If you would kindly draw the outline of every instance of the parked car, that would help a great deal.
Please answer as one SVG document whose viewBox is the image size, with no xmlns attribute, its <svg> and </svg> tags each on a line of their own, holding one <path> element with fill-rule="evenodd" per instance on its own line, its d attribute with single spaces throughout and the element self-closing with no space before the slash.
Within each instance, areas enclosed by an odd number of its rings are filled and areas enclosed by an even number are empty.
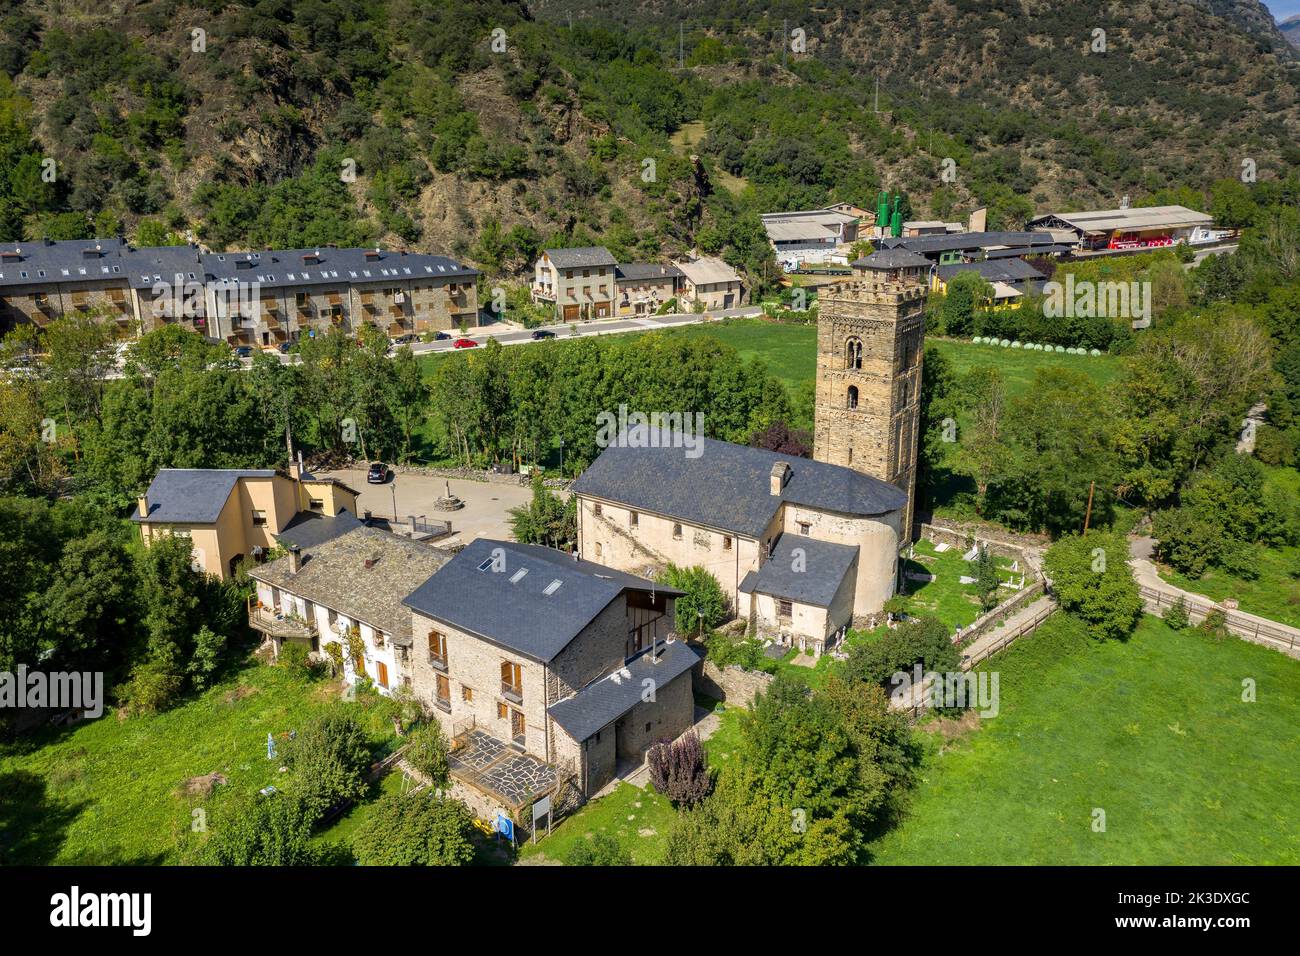
<svg viewBox="0 0 1300 956">
<path fill-rule="evenodd" d="M 550 339 L 555 338 L 555 332 L 545 329 L 539 329 L 533 330 L 531 338 L 535 340 Z"/>
<path fill-rule="evenodd" d="M 450 339 L 451 337 L 448 332 L 442 331 L 437 331 L 434 336 L 434 340 L 438 341 Z"/>
<path fill-rule="evenodd" d="M 381 484 L 387 482 L 389 475 L 389 471 L 387 465 L 381 462 L 371 462 L 367 475 L 367 482 Z"/>
<path fill-rule="evenodd" d="M 419 336 L 412 333 L 408 333 L 398 336 L 392 340 L 394 345 L 412 344 L 419 341 Z"/>
<path fill-rule="evenodd" d="M 235 347 L 234 351 L 238 358 L 250 358 L 253 354 L 253 347 L 246 345 L 242 345 Z"/>
<path fill-rule="evenodd" d="M 453 342 L 453 348 L 457 349 L 472 348 L 477 347 L 478 343 L 473 340 L 466 338 L 459 338 Z"/>
</svg>

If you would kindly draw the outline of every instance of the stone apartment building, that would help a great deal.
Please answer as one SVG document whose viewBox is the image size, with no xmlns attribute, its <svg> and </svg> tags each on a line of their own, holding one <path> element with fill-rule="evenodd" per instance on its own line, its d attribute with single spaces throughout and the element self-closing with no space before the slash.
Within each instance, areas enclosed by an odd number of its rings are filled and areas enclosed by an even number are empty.
<svg viewBox="0 0 1300 956">
<path fill-rule="evenodd" d="M 557 320 L 572 322 L 614 316 L 616 293 L 616 260 L 604 246 L 544 249 L 534 267 L 534 282 L 531 288 L 532 302 L 551 306 Z"/>
<path fill-rule="evenodd" d="M 690 672 L 700 658 L 673 634 L 674 602 L 681 592 L 552 549 L 478 538 L 404 600 L 412 616 L 414 692 L 438 718 L 456 745 L 461 765 L 509 749 L 518 766 L 541 772 L 528 761 L 572 774 L 582 795 L 592 795 L 613 778 L 621 762 L 640 763 L 648 746 L 661 739 L 674 739 L 691 726 L 694 706 Z M 491 784 L 511 802 L 509 780 Z"/>
<path fill-rule="evenodd" d="M 138 525 L 146 547 L 159 536 L 179 536 L 192 540 L 195 569 L 222 579 L 232 576 L 240 561 L 247 557 L 258 560 L 284 538 L 292 539 L 310 525 L 318 536 L 324 528 L 344 529 L 349 521 L 355 522 L 357 492 L 336 479 L 313 477 L 297 461 L 291 463 L 287 473 L 274 470 L 202 469 L 161 469 L 139 500 L 129 519 Z"/>
<path fill-rule="evenodd" d="M 333 248 L 204 254 L 197 246 L 135 248 L 115 240 L 22 243 L 0 247 L 0 334 L 20 323 L 44 325 L 55 318 L 79 311 L 106 317 L 127 337 L 172 323 L 236 346 L 272 347 L 339 327 L 353 333 L 368 323 L 393 338 L 478 324 L 477 271 L 442 256 L 376 249 Z"/>
<path fill-rule="evenodd" d="M 733 308 L 744 304 L 744 288 L 740 275 L 719 257 L 700 257 L 674 263 L 682 273 L 682 279 L 679 285 L 680 295 L 684 302 L 707 311 Z"/>
<path fill-rule="evenodd" d="M 628 263 L 616 265 L 617 311 L 618 315 L 639 315 L 654 314 L 667 302 L 675 298 L 683 275 L 676 266 L 653 263 Z"/>
<path fill-rule="evenodd" d="M 287 545 L 290 554 L 249 570 L 257 589 L 256 602 L 249 605 L 249 626 L 266 636 L 278 653 L 286 641 L 296 642 L 329 659 L 329 644 L 336 644 L 343 663 L 343 678 L 349 685 L 366 678 L 384 695 L 397 690 L 413 692 L 413 654 L 412 617 L 401 601 L 451 559 L 450 553 L 419 541 L 346 519 L 338 534 L 324 534 L 325 528 L 311 527 L 309 535 Z"/>
<path fill-rule="evenodd" d="M 46 240 L 0 245 L 0 335 L 25 322 L 42 326 L 59 317 L 76 313 L 94 314 L 113 324 L 121 336 L 134 335 L 138 328 L 138 319 L 130 294 L 125 263 L 122 258 L 123 243 L 113 240 L 52 241 Z"/>
</svg>

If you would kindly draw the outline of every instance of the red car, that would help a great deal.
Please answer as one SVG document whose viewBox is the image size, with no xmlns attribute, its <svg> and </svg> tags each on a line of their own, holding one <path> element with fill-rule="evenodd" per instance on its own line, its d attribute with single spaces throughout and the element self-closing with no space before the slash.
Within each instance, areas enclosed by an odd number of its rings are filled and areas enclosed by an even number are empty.
<svg viewBox="0 0 1300 956">
<path fill-rule="evenodd" d="M 453 342 L 452 348 L 459 349 L 478 347 L 478 343 L 467 338 L 459 338 Z"/>
</svg>

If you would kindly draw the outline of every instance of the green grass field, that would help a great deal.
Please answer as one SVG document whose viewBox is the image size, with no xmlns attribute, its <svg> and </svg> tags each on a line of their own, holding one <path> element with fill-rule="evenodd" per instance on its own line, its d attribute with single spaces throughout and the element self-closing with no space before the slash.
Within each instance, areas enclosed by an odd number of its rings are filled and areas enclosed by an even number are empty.
<svg viewBox="0 0 1300 956">
<path fill-rule="evenodd" d="M 334 685 L 296 681 L 281 669 L 252 662 L 200 697 L 160 715 L 120 719 L 112 712 L 68 731 L 45 730 L 0 754 L 0 862 L 7 864 L 71 864 L 176 863 L 191 832 L 192 810 L 205 806 L 204 799 L 185 795 L 182 788 L 188 779 L 217 771 L 229 780 L 211 799 L 219 799 L 224 791 L 252 792 L 277 781 L 279 762 L 266 759 L 267 733 L 281 735 L 299 727 L 338 693 Z M 377 756 L 393 740 L 384 703 L 351 703 L 363 717 Z"/>
<path fill-rule="evenodd" d="M 1000 673 L 1000 714 L 943 747 L 940 734 L 930 734 L 921 781 L 905 821 L 874 845 L 875 861 L 884 864 L 1291 864 L 1300 863 L 1300 788 L 1295 787 L 1295 768 L 1300 765 L 1300 663 L 1273 651 L 1233 639 L 1218 641 L 1195 631 L 1172 632 L 1155 618 L 1145 617 L 1129 642 L 1092 645 L 1061 615 L 981 668 Z M 1245 679 L 1255 681 L 1257 701 L 1242 701 Z M 1105 832 L 1093 832 L 1094 811 L 1105 811 Z"/>
<path fill-rule="evenodd" d="M 978 598 L 978 590 L 974 584 L 962 584 L 960 578 L 975 576 L 975 563 L 964 561 L 962 549 L 952 548 L 940 553 L 931 542 L 921 539 L 913 547 L 913 557 L 905 563 L 905 572 L 920 572 L 935 575 L 935 580 L 928 582 L 908 580 L 907 585 L 911 613 L 937 617 L 955 631 L 959 627 L 967 627 L 982 614 Z M 1013 562 L 1005 558 L 995 556 L 999 579 L 1004 583 L 1021 581 L 1023 574 L 1009 570 Z M 999 590 L 998 601 L 1004 601 L 1015 593 L 1014 588 L 1004 587 Z"/>
</svg>

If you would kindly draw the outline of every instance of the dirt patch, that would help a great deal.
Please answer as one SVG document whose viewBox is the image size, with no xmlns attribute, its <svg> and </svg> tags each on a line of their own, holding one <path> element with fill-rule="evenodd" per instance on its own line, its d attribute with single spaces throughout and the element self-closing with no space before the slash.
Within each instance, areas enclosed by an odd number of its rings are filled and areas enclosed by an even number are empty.
<svg viewBox="0 0 1300 956">
<path fill-rule="evenodd" d="M 222 699 L 225 704 L 233 704 L 245 699 L 259 692 L 258 688 L 247 685 L 240 685 L 224 694 Z"/>
<path fill-rule="evenodd" d="M 214 772 L 209 774 L 192 777 L 184 781 L 180 786 L 180 794 L 188 798 L 198 798 L 207 799 L 218 785 L 223 785 L 227 783 L 227 777 L 220 773 Z"/>
<path fill-rule="evenodd" d="M 968 735 L 979 727 L 980 719 L 977 712 L 973 709 L 965 711 L 960 717 L 955 718 L 939 717 L 932 722 L 931 729 L 941 737 L 945 746 Z"/>
</svg>

